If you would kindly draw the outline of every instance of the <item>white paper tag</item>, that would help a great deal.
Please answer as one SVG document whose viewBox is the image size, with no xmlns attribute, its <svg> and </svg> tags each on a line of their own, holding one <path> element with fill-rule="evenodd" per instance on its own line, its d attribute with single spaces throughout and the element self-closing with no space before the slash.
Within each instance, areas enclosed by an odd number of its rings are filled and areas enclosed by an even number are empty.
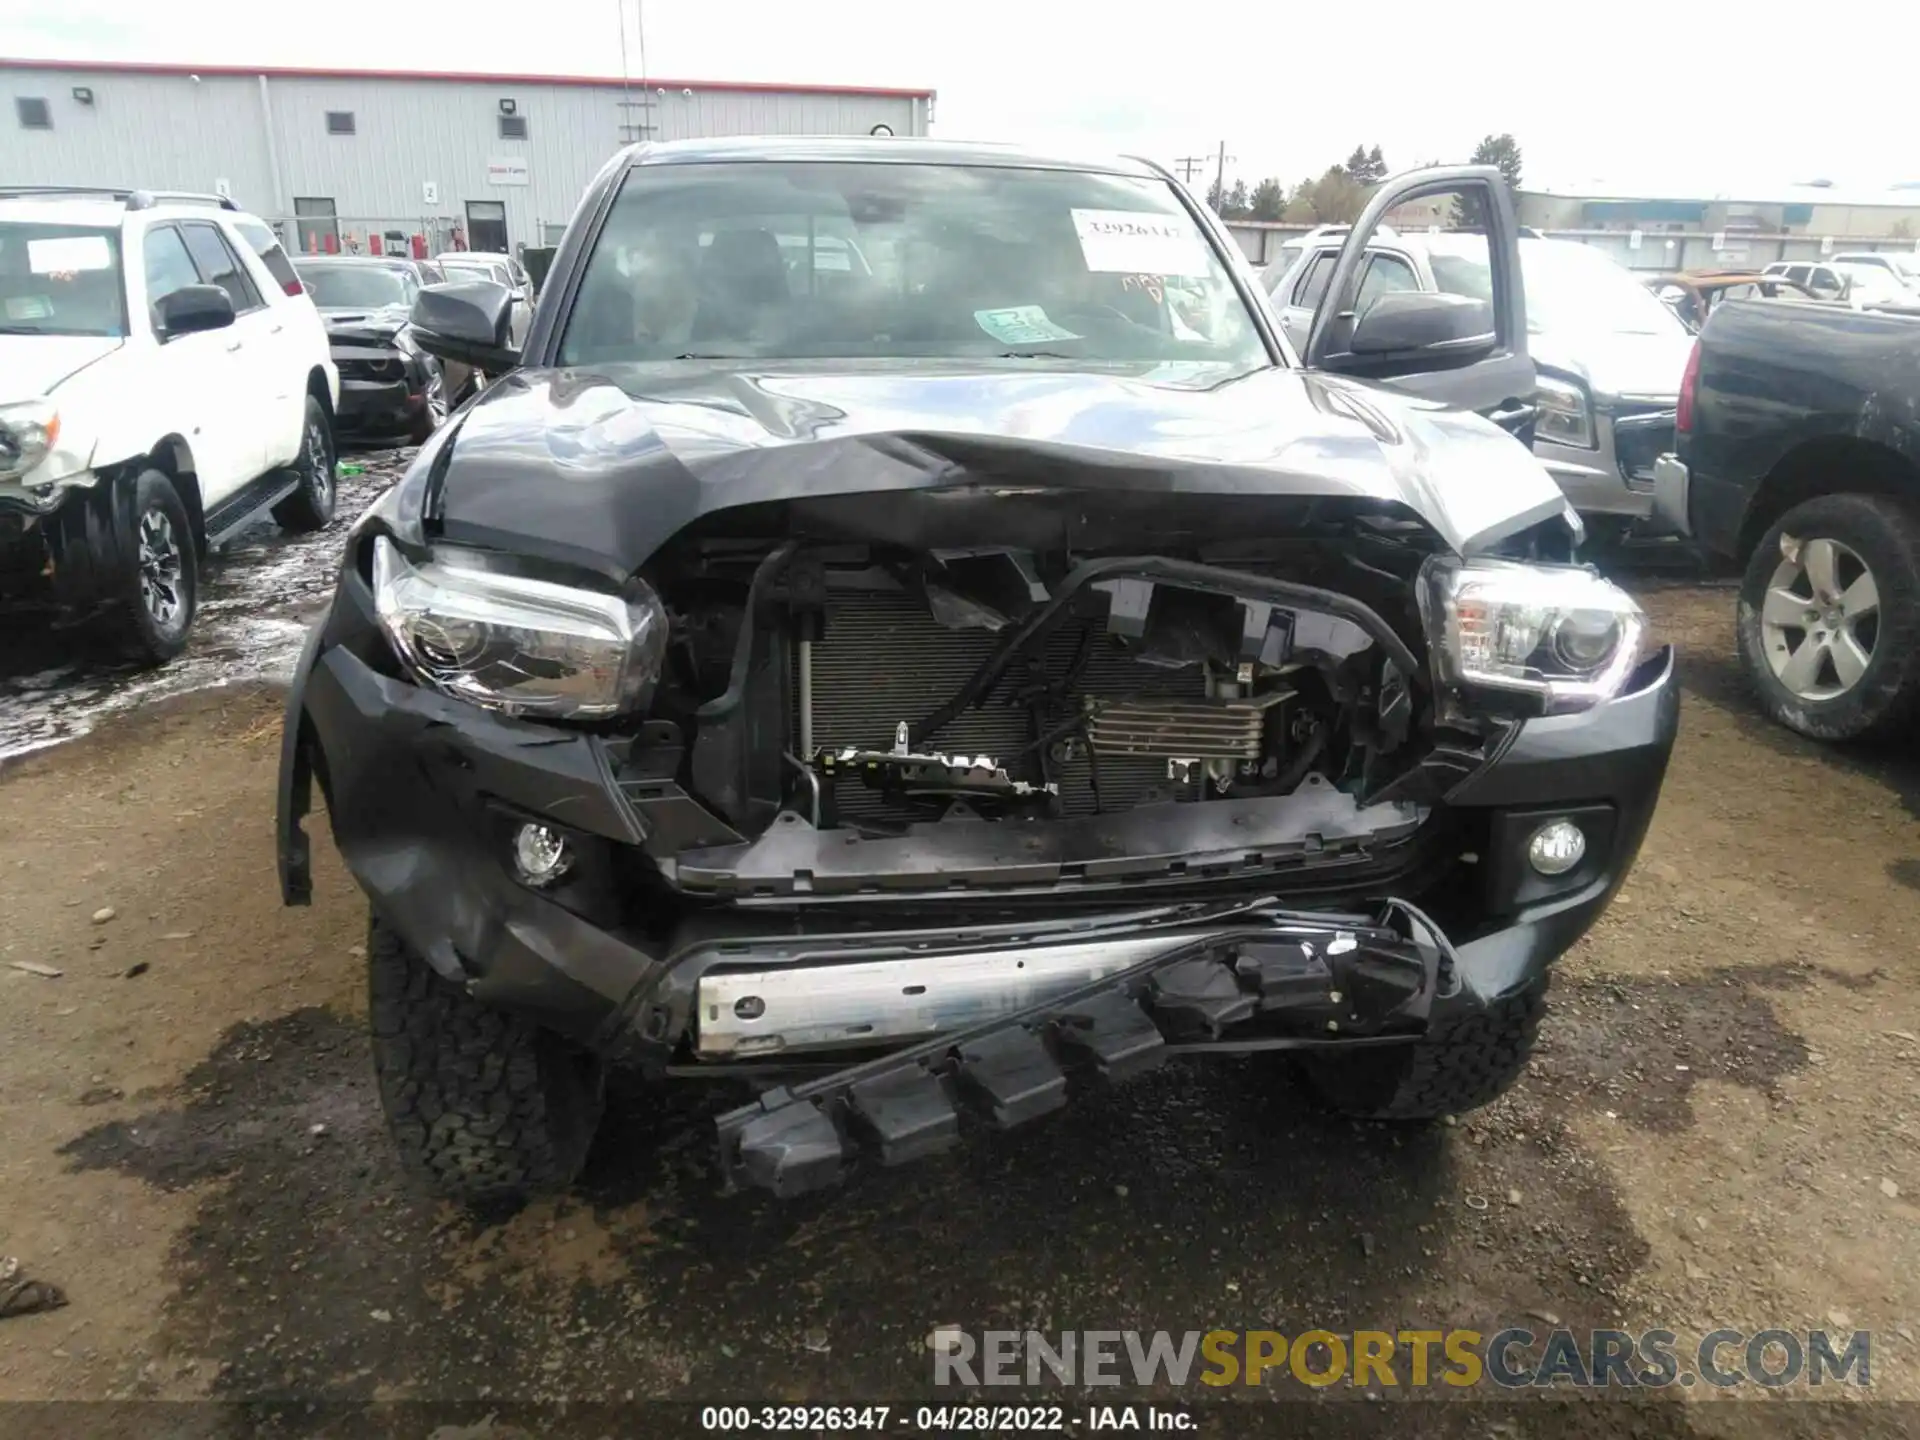
<svg viewBox="0 0 1920 1440">
<path fill-rule="evenodd" d="M 112 265 L 112 252 L 104 235 L 84 235 L 52 238 L 32 239 L 27 242 L 29 269 L 34 274 L 48 274 L 109 269 Z"/>
<path fill-rule="evenodd" d="M 1070 210 L 1089 271 L 1203 277 L 1209 274 L 1209 250 L 1188 217 L 1160 212 L 1076 209 Z"/>
</svg>

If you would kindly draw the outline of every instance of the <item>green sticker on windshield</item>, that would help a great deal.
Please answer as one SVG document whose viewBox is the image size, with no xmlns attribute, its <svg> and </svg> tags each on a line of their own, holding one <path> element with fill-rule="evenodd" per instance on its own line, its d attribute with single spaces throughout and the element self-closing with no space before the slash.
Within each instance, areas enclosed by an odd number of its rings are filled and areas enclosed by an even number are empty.
<svg viewBox="0 0 1920 1440">
<path fill-rule="evenodd" d="M 1028 345 L 1081 339 L 1082 337 L 1057 325 L 1049 319 L 1041 307 L 1033 305 L 974 311 L 974 318 L 981 329 L 998 341 L 1012 345 Z"/>
</svg>

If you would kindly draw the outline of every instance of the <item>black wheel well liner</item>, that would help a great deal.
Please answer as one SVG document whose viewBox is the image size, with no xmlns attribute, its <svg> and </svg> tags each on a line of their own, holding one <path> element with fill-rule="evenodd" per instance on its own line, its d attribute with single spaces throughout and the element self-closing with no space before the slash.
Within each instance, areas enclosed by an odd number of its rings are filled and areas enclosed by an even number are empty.
<svg viewBox="0 0 1920 1440">
<path fill-rule="evenodd" d="M 1853 435 L 1820 436 L 1799 444 L 1779 460 L 1756 489 L 1742 519 L 1736 553 L 1743 564 L 1772 524 L 1796 505 L 1823 494 L 1853 493 L 1889 495 L 1920 500 L 1920 464 L 1883 443 Z"/>
</svg>

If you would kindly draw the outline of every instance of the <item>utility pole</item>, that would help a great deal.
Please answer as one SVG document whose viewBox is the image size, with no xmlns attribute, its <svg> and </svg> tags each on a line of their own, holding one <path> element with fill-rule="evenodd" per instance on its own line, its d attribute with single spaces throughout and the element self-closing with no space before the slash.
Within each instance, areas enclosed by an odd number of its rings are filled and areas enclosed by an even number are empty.
<svg viewBox="0 0 1920 1440">
<path fill-rule="evenodd" d="M 1190 184 L 1196 174 L 1200 172 L 1209 157 L 1201 156 L 1179 157 L 1174 163 L 1179 171 L 1183 182 Z"/>
<path fill-rule="evenodd" d="M 1228 156 L 1225 147 L 1225 141 L 1221 140 L 1218 150 L 1215 192 L 1218 197 L 1220 206 L 1224 210 L 1226 199 L 1226 194 L 1224 186 L 1224 170 L 1227 162 L 1238 158 Z"/>
</svg>

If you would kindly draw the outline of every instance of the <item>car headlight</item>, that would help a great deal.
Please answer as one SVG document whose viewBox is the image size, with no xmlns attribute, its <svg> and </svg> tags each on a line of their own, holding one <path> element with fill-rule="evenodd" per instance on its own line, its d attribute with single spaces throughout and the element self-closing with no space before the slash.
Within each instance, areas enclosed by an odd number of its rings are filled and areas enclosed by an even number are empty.
<svg viewBox="0 0 1920 1440">
<path fill-rule="evenodd" d="M 658 596 L 639 578 L 630 582 L 628 595 L 617 595 L 461 564 L 443 555 L 415 564 L 385 535 L 374 540 L 374 587 L 377 616 L 396 653 L 421 681 L 480 707 L 515 714 L 591 720 L 644 707 L 661 670 L 667 638 L 667 618 Z"/>
<path fill-rule="evenodd" d="M 53 448 L 60 435 L 60 414 L 53 402 L 44 397 L 0 405 L 0 473 L 12 476 L 24 475 L 36 468 Z"/>
<path fill-rule="evenodd" d="M 1589 570 L 1498 561 L 1459 561 L 1439 557 L 1429 562 L 1422 575 L 1422 609 L 1438 681 L 1448 688 L 1504 692 L 1534 698 L 1543 714 L 1585 710 L 1618 694 L 1636 662 L 1645 630 L 1645 615 L 1633 599 L 1615 585 Z"/>
<path fill-rule="evenodd" d="M 1594 419 L 1590 399 L 1586 390 L 1578 384 L 1542 375 L 1536 377 L 1537 391 L 1536 438 L 1571 447 L 1596 448 Z"/>
</svg>

